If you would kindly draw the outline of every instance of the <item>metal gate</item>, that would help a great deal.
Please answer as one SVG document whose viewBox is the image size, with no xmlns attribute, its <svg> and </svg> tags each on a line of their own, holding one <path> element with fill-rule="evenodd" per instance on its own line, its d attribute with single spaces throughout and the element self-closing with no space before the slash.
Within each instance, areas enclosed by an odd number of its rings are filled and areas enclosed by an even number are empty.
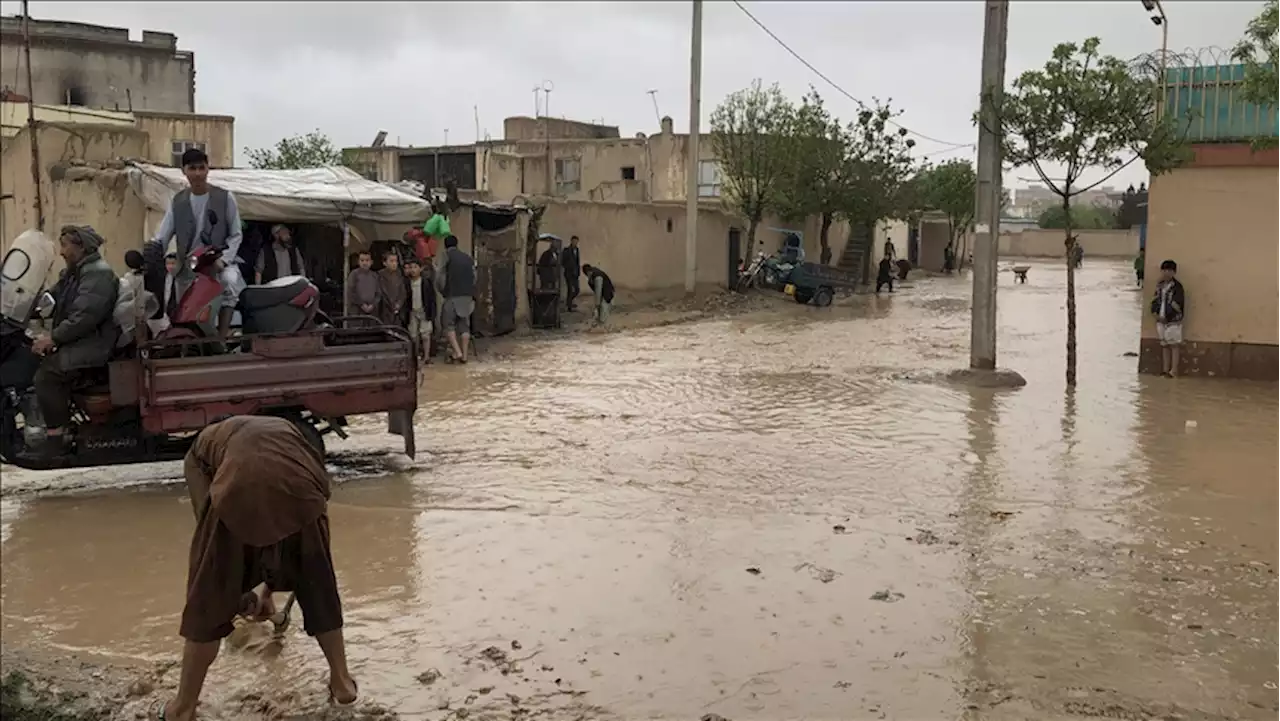
<svg viewBox="0 0 1280 721">
<path fill-rule="evenodd" d="M 516 265 L 519 253 L 518 215 L 515 210 L 473 207 L 472 239 L 473 243 L 473 255 L 476 265 L 477 301 L 472 325 L 473 333 L 482 336 L 500 335 L 514 331 L 517 298 L 516 279 Z"/>
</svg>

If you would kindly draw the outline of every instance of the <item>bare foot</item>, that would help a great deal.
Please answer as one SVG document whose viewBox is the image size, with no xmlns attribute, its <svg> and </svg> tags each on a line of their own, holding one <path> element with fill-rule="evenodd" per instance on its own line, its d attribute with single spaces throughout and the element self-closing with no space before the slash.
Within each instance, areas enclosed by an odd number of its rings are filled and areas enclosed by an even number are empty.
<svg viewBox="0 0 1280 721">
<path fill-rule="evenodd" d="M 196 717 L 194 707 L 185 710 L 178 707 L 178 701 L 176 698 L 170 700 L 164 705 L 161 716 L 162 721 L 194 721 Z"/>
</svg>

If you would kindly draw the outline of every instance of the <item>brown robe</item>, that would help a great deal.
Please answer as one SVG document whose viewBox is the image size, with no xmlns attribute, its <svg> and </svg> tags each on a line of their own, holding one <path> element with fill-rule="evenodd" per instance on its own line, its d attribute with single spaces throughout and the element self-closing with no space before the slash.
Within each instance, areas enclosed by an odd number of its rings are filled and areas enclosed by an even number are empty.
<svg viewBox="0 0 1280 721">
<path fill-rule="evenodd" d="M 392 270 L 384 267 L 378 274 L 381 302 L 379 310 L 379 316 L 382 322 L 387 325 L 401 325 L 401 314 L 407 301 L 407 297 L 404 276 L 399 268 Z"/>
<path fill-rule="evenodd" d="M 294 591 L 310 636 L 342 628 L 341 608 L 330 550 L 327 511 L 330 481 L 319 454 L 290 421 L 274 417 L 238 416 L 210 425 L 200 433 L 185 459 L 185 473 L 197 524 L 190 549 L 187 597 L 180 628 L 182 637 L 195 642 L 213 642 L 230 634 L 244 594 L 262 581 L 273 591 Z"/>
</svg>

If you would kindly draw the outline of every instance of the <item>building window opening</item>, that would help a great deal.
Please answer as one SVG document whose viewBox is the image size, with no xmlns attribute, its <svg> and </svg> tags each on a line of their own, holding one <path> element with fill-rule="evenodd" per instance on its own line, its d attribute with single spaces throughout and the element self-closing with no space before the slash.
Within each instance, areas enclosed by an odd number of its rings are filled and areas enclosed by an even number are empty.
<svg viewBox="0 0 1280 721">
<path fill-rule="evenodd" d="M 621 167 L 621 180 L 636 180 L 635 170 L 634 166 Z"/>
<path fill-rule="evenodd" d="M 722 192 L 722 177 L 718 162 L 714 160 L 701 160 L 698 165 L 698 184 L 697 189 L 698 197 L 720 197 Z"/>
<path fill-rule="evenodd" d="M 580 192 L 581 186 L 581 161 L 577 158 L 564 158 L 555 160 L 555 191 L 557 195 L 565 195 Z"/>
<path fill-rule="evenodd" d="M 180 168 L 182 165 L 181 159 L 183 154 L 190 148 L 195 148 L 207 153 L 207 145 L 203 142 L 184 140 L 174 140 L 171 146 L 171 166 Z"/>
</svg>

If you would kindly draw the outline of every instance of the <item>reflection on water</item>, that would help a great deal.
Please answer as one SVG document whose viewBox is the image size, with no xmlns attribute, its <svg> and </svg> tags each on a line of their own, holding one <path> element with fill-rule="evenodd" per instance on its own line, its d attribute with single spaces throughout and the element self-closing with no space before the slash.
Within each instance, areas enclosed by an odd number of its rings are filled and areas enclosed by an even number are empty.
<svg viewBox="0 0 1280 721">
<path fill-rule="evenodd" d="M 929 380 L 967 359 L 968 281 L 959 277 L 922 280 L 892 296 L 856 298 L 828 310 L 788 305 L 763 316 L 535 344 L 502 361 L 431 369 L 419 435 L 429 455 L 404 471 L 342 483 L 333 498 L 334 553 L 344 594 L 349 649 L 365 697 L 407 714 L 442 715 L 460 707 L 499 717 L 512 712 L 597 718 L 697 717 L 712 712 L 734 719 L 893 717 L 1041 718 L 1075 716 L 1274 717 L 1276 669 L 1277 402 L 1275 385 L 1136 377 L 1134 357 L 1142 305 L 1127 265 L 1090 262 L 1079 276 L 1080 387 L 1063 393 L 1063 272 L 1055 264 L 1038 266 L 1023 286 L 1002 275 L 1000 358 L 1030 382 L 1018 392 L 972 390 Z M 180 488 L 61 497 L 13 496 L 2 504 L 4 642 L 41 644 L 141 658 L 174 657 L 191 515 Z M 262 691 L 295 688 L 281 703 L 302 709 L 323 703 L 324 663 L 296 624 L 279 655 L 246 661 L 244 650 L 224 651 L 209 682 L 209 717 L 235 718 Z"/>
</svg>

